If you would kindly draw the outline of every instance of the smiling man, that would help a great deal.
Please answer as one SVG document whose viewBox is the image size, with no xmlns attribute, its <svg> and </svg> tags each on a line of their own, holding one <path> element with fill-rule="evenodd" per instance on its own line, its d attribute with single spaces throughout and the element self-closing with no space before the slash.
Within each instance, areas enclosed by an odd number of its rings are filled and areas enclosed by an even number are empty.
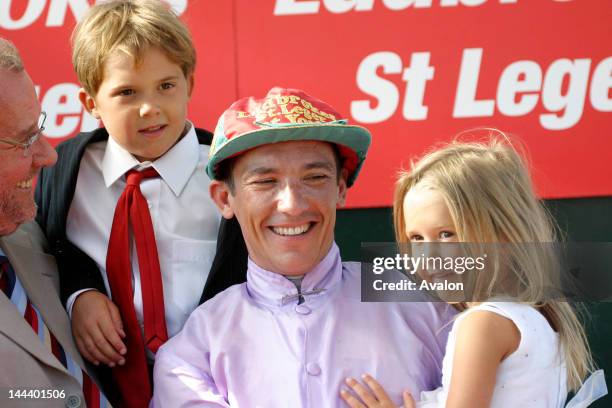
<svg viewBox="0 0 612 408">
<path fill-rule="evenodd" d="M 58 274 L 54 258 L 46 253 L 47 245 L 46 239 L 36 223 L 30 222 L 36 213 L 32 181 L 41 168 L 53 165 L 58 156 L 42 134 L 45 116 L 40 107 L 33 83 L 25 70 L 17 49 L 7 40 L 0 38 L 0 361 L 2 365 L 0 372 L 0 407 L 69 407 L 99 406 L 107 401 L 84 371 L 86 367 L 77 350 L 71 335 L 69 320 L 60 302 L 58 290 Z"/>
<path fill-rule="evenodd" d="M 2 39 L 0 45 L 0 82 L 0 130 L 0 234 L 4 236 L 14 232 L 20 224 L 33 219 L 36 214 L 36 207 L 33 196 L 32 181 L 41 167 L 52 165 L 56 159 L 56 154 L 44 139 L 39 139 L 40 133 L 39 123 L 43 118 L 32 81 L 15 55 L 14 61 L 10 62 L 13 46 Z"/>
<path fill-rule="evenodd" d="M 362 303 L 360 299 L 360 264 L 342 262 L 334 237 L 336 210 L 344 205 L 347 190 L 356 180 L 370 144 L 370 133 L 362 127 L 349 125 L 331 106 L 298 90 L 273 88 L 263 99 L 245 98 L 233 104 L 222 116 L 216 129 L 207 167 L 211 196 L 227 220 L 236 217 L 241 227 L 249 254 L 247 283 L 231 287 L 200 307 L 191 315 L 182 331 L 158 351 L 154 372 L 155 390 L 153 404 L 158 407 L 328 407 L 341 405 L 340 390 L 347 377 L 355 377 L 367 372 L 379 378 L 394 400 L 401 401 L 401 390 L 408 389 L 413 393 L 434 388 L 440 381 L 440 368 L 446 337 L 443 327 L 449 318 L 448 312 L 432 304 Z"/>
</svg>

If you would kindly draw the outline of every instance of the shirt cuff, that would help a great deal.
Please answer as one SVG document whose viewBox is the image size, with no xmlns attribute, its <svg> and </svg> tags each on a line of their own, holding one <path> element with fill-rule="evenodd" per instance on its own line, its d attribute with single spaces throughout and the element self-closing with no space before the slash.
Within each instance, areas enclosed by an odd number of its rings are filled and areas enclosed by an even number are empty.
<svg viewBox="0 0 612 408">
<path fill-rule="evenodd" d="M 98 290 L 94 288 L 87 288 L 80 290 L 73 293 L 67 300 L 66 305 L 66 309 L 71 320 L 72 320 L 72 308 L 74 304 L 74 303 L 79 295 L 87 291 L 96 290 Z"/>
</svg>

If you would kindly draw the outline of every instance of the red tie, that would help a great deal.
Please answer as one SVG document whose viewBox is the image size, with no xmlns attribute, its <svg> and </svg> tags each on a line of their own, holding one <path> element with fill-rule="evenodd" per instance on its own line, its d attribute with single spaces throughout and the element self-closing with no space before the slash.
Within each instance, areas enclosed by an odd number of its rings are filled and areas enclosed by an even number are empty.
<svg viewBox="0 0 612 408">
<path fill-rule="evenodd" d="M 109 242 L 106 264 L 107 275 L 113 299 L 120 311 L 125 329 L 127 353 L 125 357 L 126 365 L 113 367 L 113 376 L 120 393 L 123 406 L 128 408 L 135 407 L 146 407 L 152 395 L 152 389 L 149 378 L 145 347 L 155 353 L 168 338 L 165 320 L 163 290 L 157 249 L 152 222 L 147 202 L 140 189 L 140 182 L 146 178 L 159 177 L 158 173 L 151 167 L 139 172 L 131 169 L 127 174 L 127 185 L 116 206 Z M 129 234 L 130 226 L 135 240 L 141 282 L 144 322 L 144 342 L 142 337 L 133 302 L 133 293 Z"/>
</svg>

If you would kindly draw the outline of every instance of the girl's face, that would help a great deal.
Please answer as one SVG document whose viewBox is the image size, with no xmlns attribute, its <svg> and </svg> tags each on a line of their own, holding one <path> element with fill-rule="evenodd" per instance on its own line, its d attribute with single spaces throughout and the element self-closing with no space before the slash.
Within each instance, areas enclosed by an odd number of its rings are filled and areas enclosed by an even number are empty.
<svg viewBox="0 0 612 408">
<path fill-rule="evenodd" d="M 458 242 L 458 238 L 456 228 L 444 198 L 441 193 L 436 190 L 426 187 L 420 187 L 417 185 L 407 192 L 404 198 L 403 205 L 403 211 L 405 222 L 405 234 L 410 242 L 423 242 L 427 243 L 446 242 Z"/>
<path fill-rule="evenodd" d="M 407 192 L 403 202 L 403 211 L 405 223 L 405 234 L 411 244 L 412 257 L 425 257 L 431 261 L 428 266 L 419 268 L 417 272 L 422 279 L 433 285 L 430 290 L 435 291 L 439 298 L 450 303 L 454 303 L 463 298 L 463 288 L 456 285 L 463 280 L 461 274 L 452 269 L 442 266 L 447 259 L 451 258 L 458 259 L 461 255 L 460 245 L 447 243 L 455 243 L 459 241 L 457 230 L 443 196 L 439 191 L 428 187 L 417 185 Z M 452 282 L 454 289 L 448 287 Z"/>
</svg>

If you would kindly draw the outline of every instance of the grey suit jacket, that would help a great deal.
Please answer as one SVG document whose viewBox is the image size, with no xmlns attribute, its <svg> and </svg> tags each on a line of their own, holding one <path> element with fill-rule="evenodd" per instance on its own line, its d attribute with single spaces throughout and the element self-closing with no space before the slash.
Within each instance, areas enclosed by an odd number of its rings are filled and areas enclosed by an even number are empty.
<svg viewBox="0 0 612 408">
<path fill-rule="evenodd" d="M 62 365 L 46 348 L 37 337 L 32 329 L 10 300 L 0 290 L 0 406 L 4 408 L 15 407 L 85 407 L 85 402 L 81 387 Z M 46 253 L 47 245 L 42 232 L 36 223 L 28 223 L 9 236 L 0 237 L 0 247 L 9 259 L 31 302 L 37 307 L 49 329 L 55 336 L 66 352 L 84 370 L 85 365 L 77 349 L 72 337 L 69 319 L 59 300 L 59 280 L 55 259 Z M 52 390 L 63 391 L 64 397 L 55 399 L 24 399 L 10 398 L 9 391 L 25 389 Z"/>
</svg>

